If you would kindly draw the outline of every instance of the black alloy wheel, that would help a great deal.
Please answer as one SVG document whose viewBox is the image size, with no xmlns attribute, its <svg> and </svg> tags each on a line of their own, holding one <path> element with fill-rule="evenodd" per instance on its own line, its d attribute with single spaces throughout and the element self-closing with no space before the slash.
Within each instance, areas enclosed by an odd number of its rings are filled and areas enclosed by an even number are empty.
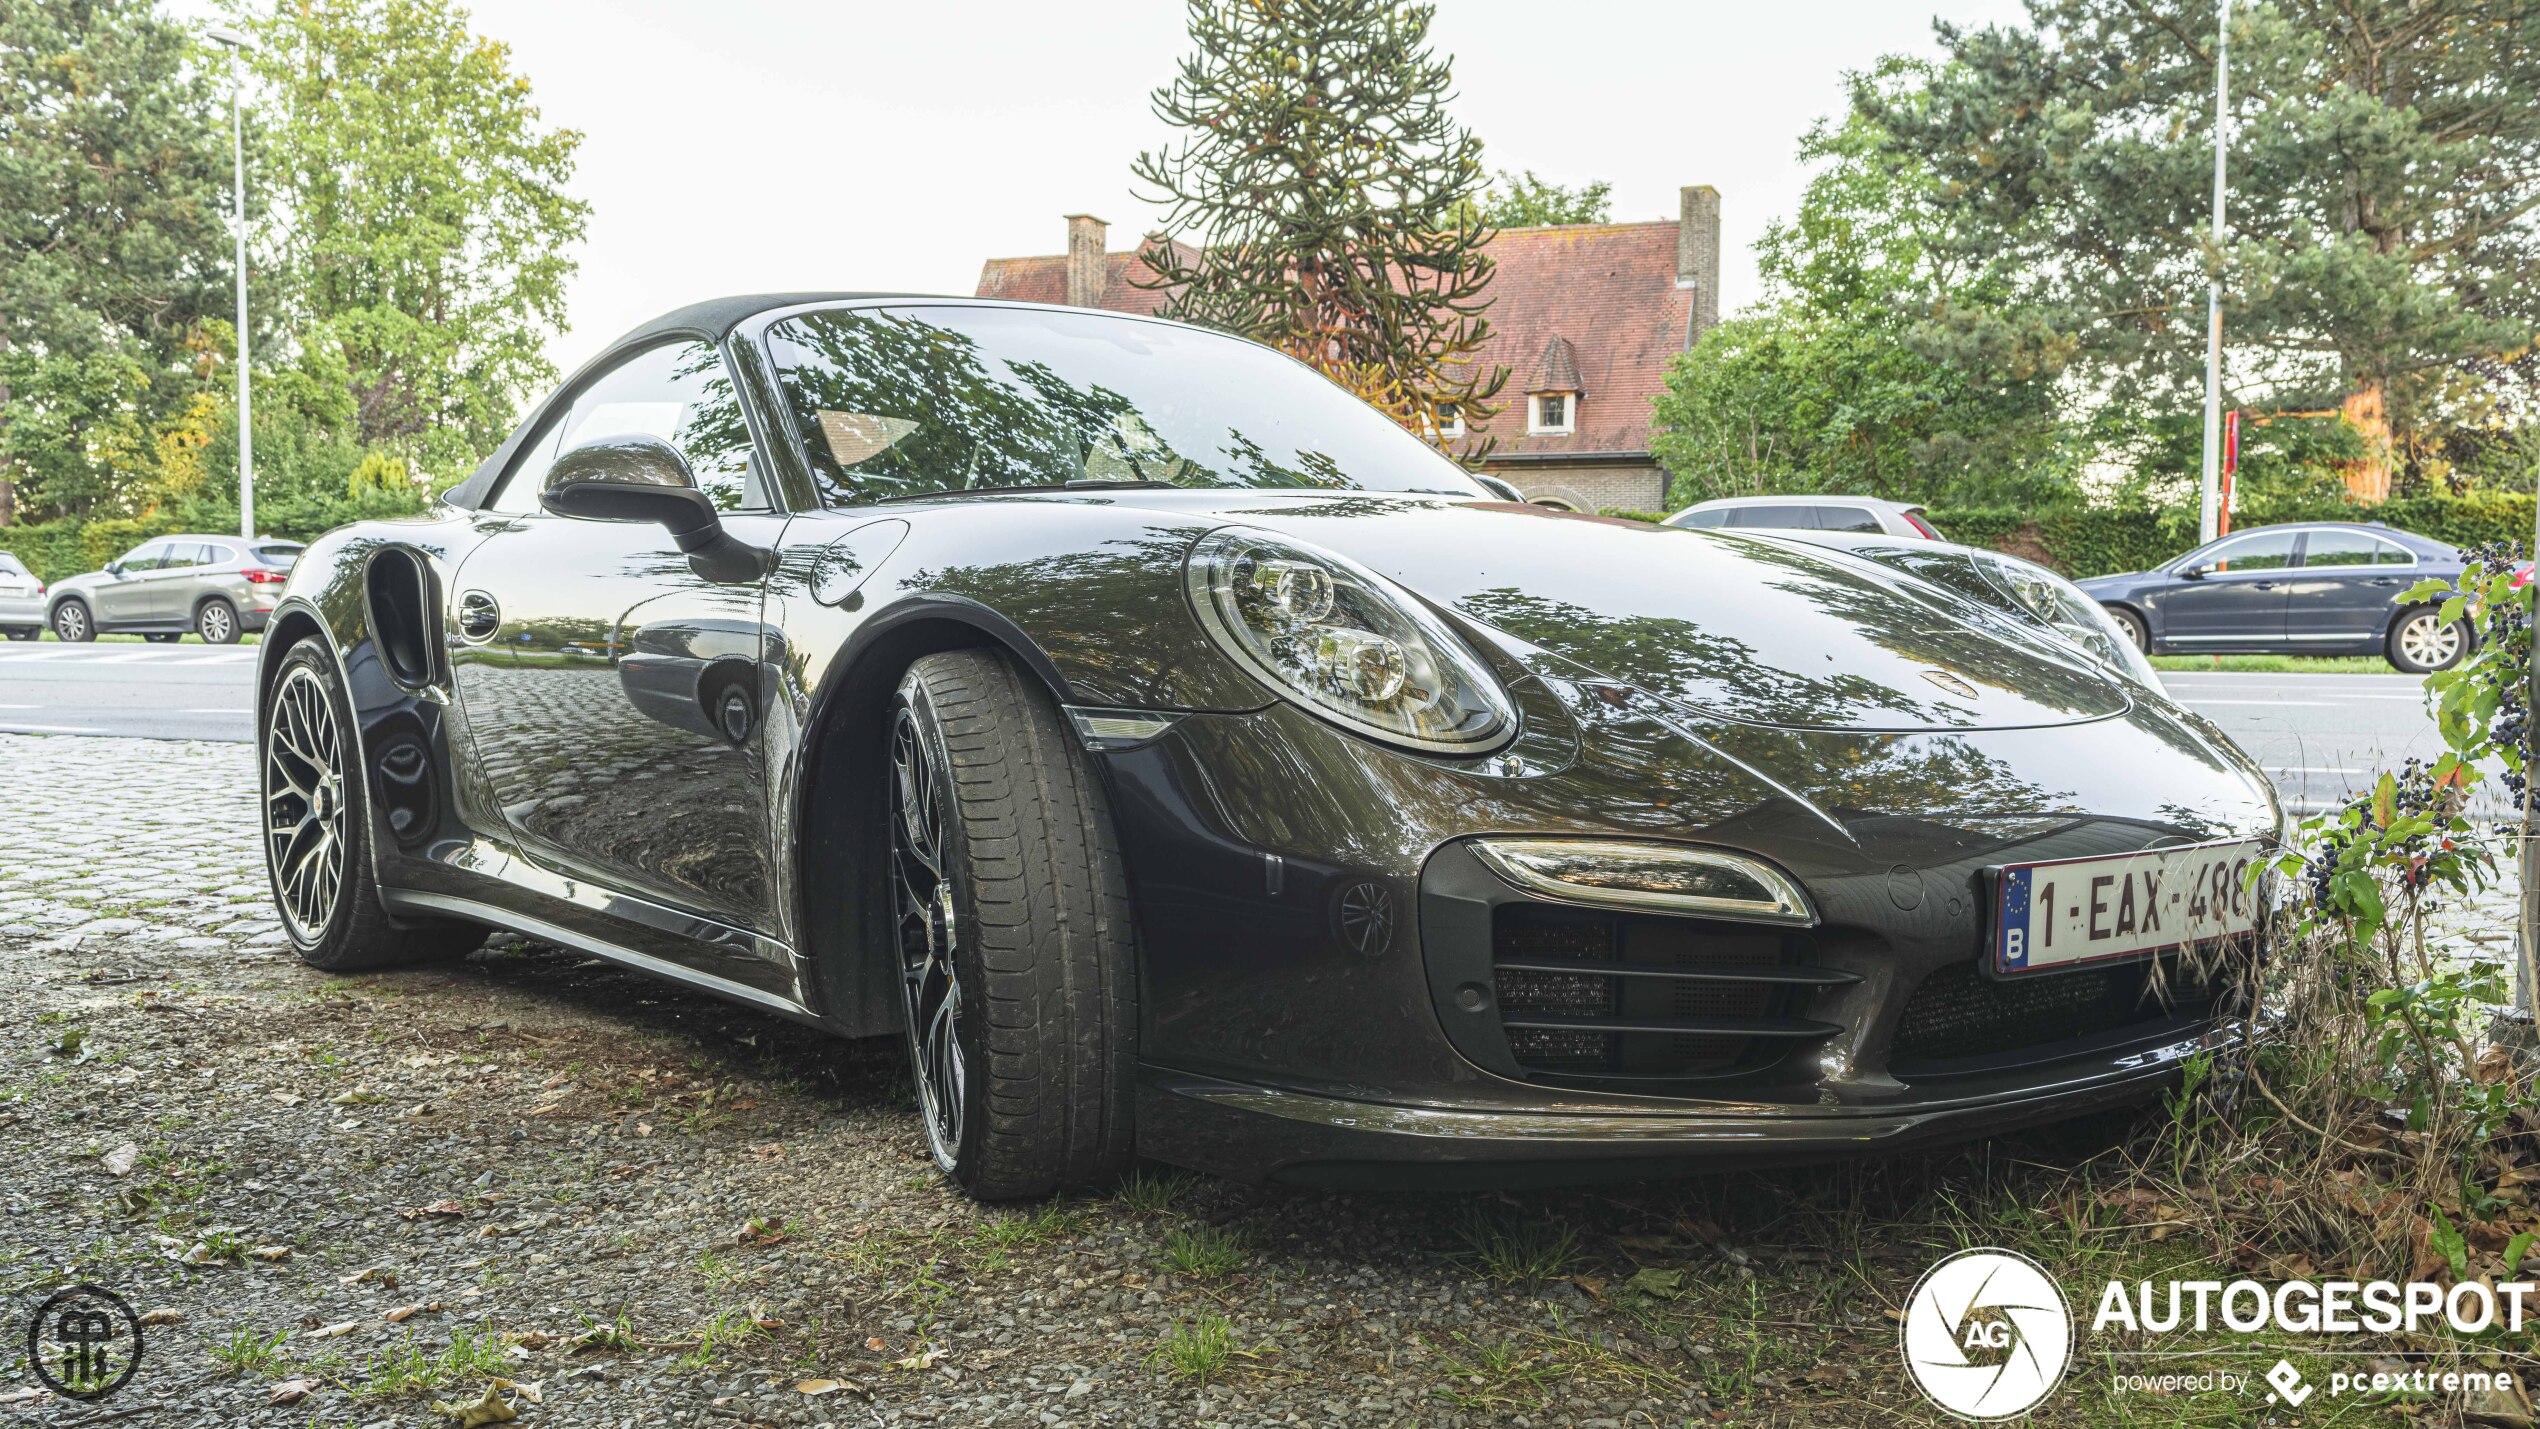
<svg viewBox="0 0 2540 1429">
<path fill-rule="evenodd" d="M 1129 1165 L 1135 1022 L 1134 947 L 1125 874 L 1101 789 L 1074 735 L 1046 691 L 1000 654 L 955 650 L 919 659 L 899 686 L 889 726 L 887 878 L 912 1069 L 929 1147 L 939 1167 L 979 1199 L 1027 1197 L 1116 1178 Z"/>
<path fill-rule="evenodd" d="M 330 657 L 318 640 L 297 643 L 286 655 L 266 705 L 260 739 L 264 842 L 271 888 L 293 947 L 304 961 L 327 971 L 350 971 L 455 956 L 482 942 L 484 929 L 459 922 L 392 920 L 381 902 L 370 856 L 374 843 L 351 713 Z"/>
<path fill-rule="evenodd" d="M 96 631 L 92 615 L 84 602 L 74 599 L 61 602 L 52 612 L 50 623 L 57 638 L 65 642 L 78 643 L 95 639 Z"/>
</svg>

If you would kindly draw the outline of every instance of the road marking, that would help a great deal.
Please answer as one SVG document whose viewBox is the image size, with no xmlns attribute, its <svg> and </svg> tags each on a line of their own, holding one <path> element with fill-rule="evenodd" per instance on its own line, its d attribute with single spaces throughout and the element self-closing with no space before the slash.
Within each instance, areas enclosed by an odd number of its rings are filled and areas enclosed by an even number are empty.
<svg viewBox="0 0 2540 1429">
<path fill-rule="evenodd" d="M 244 707 L 213 707 L 209 708 L 182 709 L 171 712 L 180 714 L 248 714 L 253 712 L 249 709 Z"/>
<path fill-rule="evenodd" d="M 88 735 L 105 734 L 103 730 L 90 726 L 58 726 L 12 723 L 0 724 L 0 733 L 50 733 Z"/>
</svg>

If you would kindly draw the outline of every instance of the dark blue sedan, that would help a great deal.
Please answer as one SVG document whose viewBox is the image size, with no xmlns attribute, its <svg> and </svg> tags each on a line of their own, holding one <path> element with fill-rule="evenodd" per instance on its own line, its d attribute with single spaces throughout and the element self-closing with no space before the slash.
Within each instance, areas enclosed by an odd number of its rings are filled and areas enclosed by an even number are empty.
<svg viewBox="0 0 2540 1429">
<path fill-rule="evenodd" d="M 2316 655 L 2382 655 L 2401 670 L 2418 674 L 2455 665 L 2473 646 L 2466 621 L 2443 622 L 2432 604 L 2403 605 L 2399 597 L 2424 578 L 2456 579 L 2466 566 L 2463 552 L 2440 541 L 2377 524 L 2307 523 L 2260 527 L 2217 539 L 2148 572 L 2110 575 L 2077 582 L 2082 590 L 2106 606 L 2127 634 L 2147 653 L 2282 653 Z"/>
</svg>

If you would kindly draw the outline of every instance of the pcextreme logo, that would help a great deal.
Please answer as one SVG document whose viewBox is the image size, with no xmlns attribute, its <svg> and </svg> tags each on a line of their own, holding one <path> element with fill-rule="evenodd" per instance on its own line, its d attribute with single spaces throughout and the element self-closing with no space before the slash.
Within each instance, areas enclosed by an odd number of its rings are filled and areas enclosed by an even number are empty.
<svg viewBox="0 0 2540 1429">
<path fill-rule="evenodd" d="M 1915 1286 L 1904 1311 L 1901 1335 L 1902 1357 L 1918 1388 L 1941 1410 L 1968 1421 L 2001 1420 L 2022 1414 L 2043 1400 L 2059 1384 L 2070 1359 L 2073 1331 L 2069 1306 L 2056 1282 L 2033 1260 L 1996 1247 L 1958 1251 L 1929 1270 Z"/>
</svg>

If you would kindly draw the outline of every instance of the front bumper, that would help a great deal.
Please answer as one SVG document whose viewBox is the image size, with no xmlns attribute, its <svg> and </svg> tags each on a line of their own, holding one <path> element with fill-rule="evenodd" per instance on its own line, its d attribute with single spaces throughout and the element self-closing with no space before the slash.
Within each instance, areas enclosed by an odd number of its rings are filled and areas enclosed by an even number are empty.
<svg viewBox="0 0 2540 1429">
<path fill-rule="evenodd" d="M 1337 1187 L 1443 1187 L 1475 1189 L 1655 1178 L 1806 1163 L 1855 1155 L 1923 1149 L 2040 1126 L 2101 1110 L 2138 1104 L 2171 1082 L 2187 1058 L 2231 1048 L 2245 1033 L 2241 1023 L 2180 1026 L 2155 1039 L 2023 1074 L 2013 1084 L 1897 1106 L 1749 1111 L 1709 1106 L 1678 1112 L 1441 1108 L 1364 1101 L 1153 1068 L 1141 1070 L 1138 1109 L 1141 1151 L 1156 1158 L 1237 1179 Z"/>
</svg>

